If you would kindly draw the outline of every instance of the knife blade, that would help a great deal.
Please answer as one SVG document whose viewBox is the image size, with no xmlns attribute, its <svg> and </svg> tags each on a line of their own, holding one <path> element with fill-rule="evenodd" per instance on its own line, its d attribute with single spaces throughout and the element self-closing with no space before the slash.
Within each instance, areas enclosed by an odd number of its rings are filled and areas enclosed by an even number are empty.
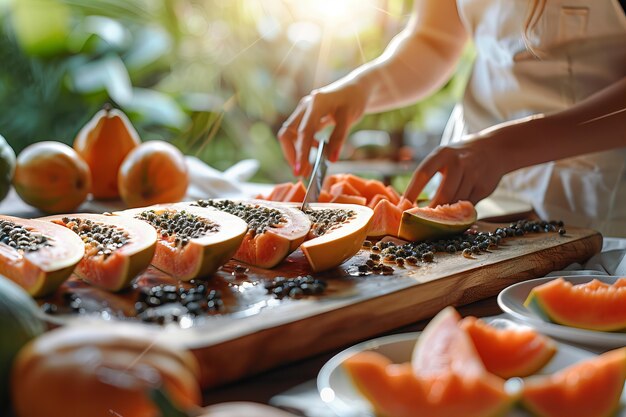
<svg viewBox="0 0 626 417">
<path fill-rule="evenodd" d="M 316 157 L 303 202 L 300 208 L 303 211 L 309 209 L 309 203 L 317 201 L 326 173 L 328 165 L 325 152 L 326 143 L 320 140 L 318 146 Z"/>
</svg>

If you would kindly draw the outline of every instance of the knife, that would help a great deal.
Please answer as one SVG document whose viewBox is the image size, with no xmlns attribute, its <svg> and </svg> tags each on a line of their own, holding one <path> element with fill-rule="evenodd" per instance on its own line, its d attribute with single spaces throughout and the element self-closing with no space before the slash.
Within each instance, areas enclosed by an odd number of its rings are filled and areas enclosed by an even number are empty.
<svg viewBox="0 0 626 417">
<path fill-rule="evenodd" d="M 318 146 L 316 158 L 311 174 L 304 199 L 300 208 L 303 212 L 309 209 L 309 203 L 316 202 L 319 196 L 326 173 L 328 165 L 325 152 L 326 143 L 320 140 Z"/>
</svg>

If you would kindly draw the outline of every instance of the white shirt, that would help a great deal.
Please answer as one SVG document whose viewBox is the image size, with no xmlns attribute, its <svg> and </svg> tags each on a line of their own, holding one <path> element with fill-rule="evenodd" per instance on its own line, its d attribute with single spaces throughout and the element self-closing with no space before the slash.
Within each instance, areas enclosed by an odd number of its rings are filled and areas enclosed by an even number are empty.
<svg viewBox="0 0 626 417">
<path fill-rule="evenodd" d="M 559 112 L 626 76 L 626 16 L 618 0 L 457 0 L 460 17 L 473 38 L 477 55 L 461 106 L 457 106 L 444 133 L 443 143 L 459 141 L 464 134 L 476 132 L 493 125 L 533 114 Z M 500 183 L 496 193 L 514 194 L 532 203 L 538 214 L 545 219 L 563 220 L 570 225 L 593 228 L 612 236 L 626 236 L 626 125 L 624 131 L 624 148 L 556 161 L 519 170 L 505 176 Z M 523 38 L 525 23 L 533 4 L 546 6 L 536 21 L 526 32 L 527 42 Z"/>
</svg>

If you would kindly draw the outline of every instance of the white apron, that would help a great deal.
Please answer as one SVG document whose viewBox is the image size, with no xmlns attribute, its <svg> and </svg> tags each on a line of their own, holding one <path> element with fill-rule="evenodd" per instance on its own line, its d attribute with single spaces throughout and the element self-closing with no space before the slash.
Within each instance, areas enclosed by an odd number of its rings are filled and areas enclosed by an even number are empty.
<svg viewBox="0 0 626 417">
<path fill-rule="evenodd" d="M 477 56 L 461 106 L 457 106 L 444 133 L 443 144 L 459 141 L 462 135 L 479 131 L 492 125 L 538 113 L 550 113 L 566 109 L 626 75 L 626 15 L 617 0 L 546 0 L 543 13 L 532 30 L 526 32 L 532 52 L 527 48 L 522 35 L 533 0 L 457 0 L 460 16 L 474 40 Z M 522 169 L 504 176 L 496 192 L 502 194 L 513 194 L 531 203 L 543 219 L 562 219 L 566 224 L 593 228 L 609 236 L 626 236 L 626 126 L 624 126 L 624 149 L 585 155 Z"/>
</svg>

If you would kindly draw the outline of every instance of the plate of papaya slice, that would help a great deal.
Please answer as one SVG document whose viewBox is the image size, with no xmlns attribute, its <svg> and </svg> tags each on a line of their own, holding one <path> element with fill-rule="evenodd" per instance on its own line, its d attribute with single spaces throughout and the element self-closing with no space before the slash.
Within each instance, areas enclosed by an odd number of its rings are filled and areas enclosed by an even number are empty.
<svg viewBox="0 0 626 417">
<path fill-rule="evenodd" d="M 422 332 L 397 334 L 373 339 L 346 349 L 329 360 L 318 373 L 317 384 L 320 397 L 339 417 L 408 417 L 425 416 L 448 417 L 479 417 L 492 416 L 515 417 L 599 417 L 603 416 L 626 417 L 626 395 L 624 388 L 626 373 L 626 348 L 616 349 L 600 355 L 556 341 L 528 326 L 504 318 L 477 319 L 473 317 L 461 318 L 452 307 L 447 307 L 438 314 Z"/>
<path fill-rule="evenodd" d="M 574 275 L 573 276 L 547 277 L 521 282 L 505 288 L 498 296 L 498 303 L 502 310 L 514 317 L 534 327 L 541 332 L 563 340 L 586 346 L 602 349 L 608 349 L 626 346 L 626 277 L 595 275 Z"/>
</svg>

